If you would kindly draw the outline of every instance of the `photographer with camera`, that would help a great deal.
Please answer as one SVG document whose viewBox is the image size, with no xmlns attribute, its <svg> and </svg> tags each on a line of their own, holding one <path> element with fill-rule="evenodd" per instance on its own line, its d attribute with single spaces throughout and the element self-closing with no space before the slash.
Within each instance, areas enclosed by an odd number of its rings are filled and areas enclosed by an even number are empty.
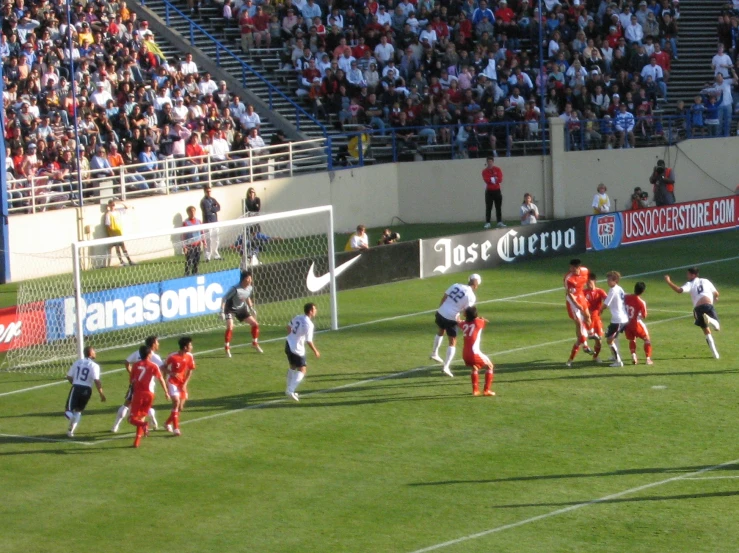
<svg viewBox="0 0 739 553">
<path fill-rule="evenodd" d="M 531 194 L 525 193 L 523 198 L 523 202 L 520 208 L 520 217 L 521 225 L 528 225 L 537 223 L 539 215 L 537 206 L 533 203 Z"/>
<path fill-rule="evenodd" d="M 397 243 L 400 239 L 400 234 L 389 229 L 385 229 L 380 239 L 378 240 L 377 245 L 388 245 Z"/>
<path fill-rule="evenodd" d="M 664 160 L 659 160 L 654 168 L 653 173 L 649 180 L 653 187 L 653 198 L 657 206 L 670 205 L 676 203 L 674 192 L 675 174 L 673 168 L 666 168 Z"/>
<path fill-rule="evenodd" d="M 648 207 L 649 202 L 649 198 L 648 193 L 637 186 L 632 194 L 628 203 L 628 210 L 633 210 L 642 209 Z"/>
</svg>

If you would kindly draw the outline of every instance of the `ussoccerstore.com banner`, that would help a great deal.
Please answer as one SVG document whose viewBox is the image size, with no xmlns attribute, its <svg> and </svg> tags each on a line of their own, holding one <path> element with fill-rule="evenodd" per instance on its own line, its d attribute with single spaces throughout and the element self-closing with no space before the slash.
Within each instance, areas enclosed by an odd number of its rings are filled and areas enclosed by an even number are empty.
<svg viewBox="0 0 739 553">
<path fill-rule="evenodd" d="M 589 217 L 588 224 L 588 249 L 602 250 L 615 248 L 621 245 L 626 245 L 662 239 L 724 230 L 735 229 L 739 220 L 739 207 L 734 196 L 725 197 L 616 213 L 612 213 Z"/>
</svg>

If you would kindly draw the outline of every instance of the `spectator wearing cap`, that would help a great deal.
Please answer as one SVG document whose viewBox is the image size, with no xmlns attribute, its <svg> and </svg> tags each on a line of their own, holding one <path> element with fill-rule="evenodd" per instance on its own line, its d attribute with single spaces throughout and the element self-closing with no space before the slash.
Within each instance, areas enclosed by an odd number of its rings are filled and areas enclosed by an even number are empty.
<svg viewBox="0 0 739 553">
<path fill-rule="evenodd" d="M 286 15 L 282 19 L 281 28 L 281 32 L 283 40 L 288 41 L 295 37 L 294 32 L 298 24 L 298 18 L 294 7 L 288 7 L 286 11 Z"/>
<path fill-rule="evenodd" d="M 383 27 L 387 24 L 392 24 L 392 14 L 390 14 L 385 5 L 380 5 L 376 14 L 376 18 L 377 24 Z"/>
<path fill-rule="evenodd" d="M 97 81 L 95 86 L 96 90 L 91 96 L 91 101 L 96 106 L 100 108 L 105 108 L 108 101 L 113 99 L 109 91 L 105 90 L 105 83 L 101 81 Z"/>
<path fill-rule="evenodd" d="M 269 27 L 270 21 L 270 15 L 265 9 L 264 4 L 256 7 L 256 13 L 253 17 L 253 37 L 256 48 L 261 48 L 263 41 L 265 48 L 270 48 L 271 44 L 271 36 Z"/>
</svg>

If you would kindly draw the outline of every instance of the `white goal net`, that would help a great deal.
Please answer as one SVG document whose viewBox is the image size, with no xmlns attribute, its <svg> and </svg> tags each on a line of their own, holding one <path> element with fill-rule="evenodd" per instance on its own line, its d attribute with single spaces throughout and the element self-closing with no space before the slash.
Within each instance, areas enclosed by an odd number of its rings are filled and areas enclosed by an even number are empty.
<svg viewBox="0 0 739 553">
<path fill-rule="evenodd" d="M 100 239 L 75 243 L 69 250 L 38 256 L 39 262 L 59 268 L 57 275 L 20 283 L 18 294 L 19 316 L 26 339 L 6 354 L 4 369 L 45 374 L 61 374 L 79 356 L 84 345 L 93 345 L 98 352 L 141 344 L 147 335 L 157 335 L 162 338 L 222 330 L 224 325 L 220 318 L 221 299 L 228 290 L 240 281 L 240 270 L 249 269 L 253 272 L 254 301 L 260 326 L 284 328 L 292 317 L 302 312 L 304 304 L 310 300 L 319 307 L 315 322 L 318 329 L 336 328 L 333 227 L 331 206 L 325 206 L 171 230 L 150 235 Z"/>
</svg>

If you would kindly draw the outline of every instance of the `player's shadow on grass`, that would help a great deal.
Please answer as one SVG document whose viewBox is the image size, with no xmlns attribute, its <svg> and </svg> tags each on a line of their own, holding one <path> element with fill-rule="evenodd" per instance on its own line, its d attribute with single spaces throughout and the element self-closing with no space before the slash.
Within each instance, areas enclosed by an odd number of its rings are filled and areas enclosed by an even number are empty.
<svg viewBox="0 0 739 553">
<path fill-rule="evenodd" d="M 716 465 L 704 465 L 702 466 L 665 467 L 626 469 L 605 472 L 587 473 L 579 473 L 521 476 L 485 479 L 451 480 L 432 482 L 420 482 L 407 484 L 413 487 L 455 485 L 473 485 L 515 482 L 564 479 L 597 478 L 616 476 L 625 476 L 651 474 L 682 474 L 691 473 L 711 468 Z M 719 467 L 709 472 L 718 473 L 725 471 L 739 471 L 739 463 Z"/>
<path fill-rule="evenodd" d="M 6 415 L 0 415 L 0 419 L 24 418 L 31 417 L 60 417 L 63 421 L 64 417 L 64 410 L 57 410 L 50 412 L 37 412 L 20 414 Z M 118 406 L 114 407 L 101 407 L 94 409 L 87 408 L 84 412 L 83 416 L 100 415 L 111 415 L 114 419 Z"/>
<path fill-rule="evenodd" d="M 490 507 L 494 509 L 507 509 L 537 507 L 564 507 L 591 504 L 613 504 L 652 501 L 669 501 L 699 499 L 721 497 L 731 497 L 739 495 L 739 490 L 735 491 L 704 493 L 657 496 L 650 496 L 627 498 L 617 498 L 605 500 L 592 500 L 561 502 L 552 502 L 494 505 Z"/>
<path fill-rule="evenodd" d="M 61 447 L 53 449 L 46 449 L 40 450 L 36 449 L 17 451 L 0 451 L 0 457 L 9 456 L 36 455 L 81 455 L 94 454 L 111 450 L 121 449 L 123 447 L 130 447 L 130 443 L 126 442 L 120 445 L 110 446 L 92 446 L 94 445 L 73 448 Z M 17 443 L 27 444 L 32 443 L 27 440 L 19 440 Z M 0 441 L 0 446 L 4 445 L 8 442 Z M 65 445 L 61 441 L 59 445 Z M 32 442 L 37 444 L 39 442 Z"/>
<path fill-rule="evenodd" d="M 622 368 L 614 370 L 606 364 L 600 366 L 584 364 L 580 366 L 575 365 L 571 368 L 564 367 L 568 370 L 573 370 L 582 369 L 593 370 L 599 368 L 605 372 L 601 372 L 582 374 L 565 374 L 556 376 L 537 378 L 506 379 L 501 380 L 507 384 L 543 381 L 574 380 L 613 378 L 629 378 L 662 377 L 697 376 L 720 375 L 729 375 L 739 373 L 739 369 L 733 368 L 731 369 L 719 370 L 669 372 L 632 372 L 640 366 L 626 365 Z M 504 374 L 522 372 L 537 369 L 525 368 L 518 369 L 515 367 L 510 371 L 507 364 L 501 368 L 498 372 Z"/>
</svg>

